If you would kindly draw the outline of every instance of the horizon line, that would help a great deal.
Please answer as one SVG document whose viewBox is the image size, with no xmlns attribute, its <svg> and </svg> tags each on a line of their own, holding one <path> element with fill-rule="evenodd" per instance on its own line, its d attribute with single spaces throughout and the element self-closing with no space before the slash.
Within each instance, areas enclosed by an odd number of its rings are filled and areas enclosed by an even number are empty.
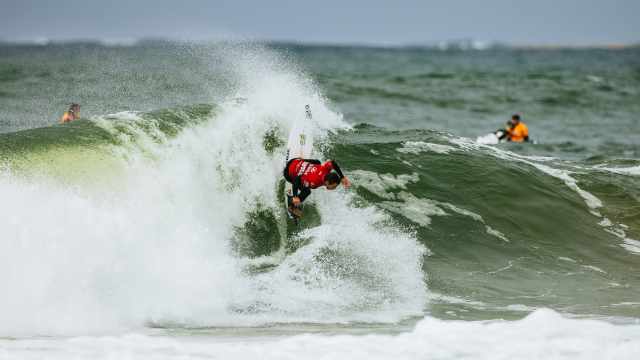
<svg viewBox="0 0 640 360">
<path fill-rule="evenodd" d="M 445 50 L 459 49 L 464 50 L 479 50 L 501 48 L 526 49 L 623 49 L 640 47 L 640 40 L 633 42 L 597 42 L 591 43 L 533 42 L 522 42 L 524 43 L 489 40 L 480 40 L 469 38 L 463 38 L 433 41 L 396 43 L 386 42 L 355 41 L 351 42 L 287 39 L 265 39 L 245 37 L 233 37 L 229 38 L 215 37 L 196 39 L 175 38 L 163 36 L 143 36 L 141 37 L 100 38 L 94 37 L 52 38 L 41 37 L 8 39 L 0 37 L 0 45 L 14 45 L 37 46 L 91 43 L 106 46 L 133 46 L 148 43 L 159 42 L 189 44 L 235 43 L 252 42 L 279 45 L 342 47 L 395 48 L 431 48 Z"/>
</svg>

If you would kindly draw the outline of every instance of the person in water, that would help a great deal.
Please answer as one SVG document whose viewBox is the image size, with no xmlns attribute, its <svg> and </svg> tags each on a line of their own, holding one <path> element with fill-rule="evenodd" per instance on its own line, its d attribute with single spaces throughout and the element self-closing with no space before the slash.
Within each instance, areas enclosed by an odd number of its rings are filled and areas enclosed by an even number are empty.
<svg viewBox="0 0 640 360">
<path fill-rule="evenodd" d="M 73 103 L 72 105 L 71 103 L 69 110 L 65 112 L 64 113 L 60 120 L 60 123 L 67 123 L 72 121 L 77 120 L 80 118 L 80 105 L 75 103 Z"/>
<path fill-rule="evenodd" d="M 513 114 L 509 123 L 508 121 L 506 129 L 496 131 L 496 135 L 498 135 L 500 140 L 505 139 L 512 142 L 529 142 L 528 127 L 521 120 L 520 114 Z"/>
<path fill-rule="evenodd" d="M 292 192 L 289 206 L 291 210 L 301 204 L 310 194 L 312 189 L 324 186 L 329 190 L 335 190 L 340 183 L 346 188 L 350 187 L 350 182 L 347 177 L 343 174 L 339 166 L 335 160 L 329 160 L 323 163 L 316 159 L 310 159 L 294 158 L 289 161 L 285 167 L 283 174 L 285 179 L 292 184 Z"/>
<path fill-rule="evenodd" d="M 528 127 L 521 120 L 520 115 L 514 113 L 510 122 L 510 126 L 507 129 L 507 140 L 514 142 L 529 142 Z"/>
</svg>

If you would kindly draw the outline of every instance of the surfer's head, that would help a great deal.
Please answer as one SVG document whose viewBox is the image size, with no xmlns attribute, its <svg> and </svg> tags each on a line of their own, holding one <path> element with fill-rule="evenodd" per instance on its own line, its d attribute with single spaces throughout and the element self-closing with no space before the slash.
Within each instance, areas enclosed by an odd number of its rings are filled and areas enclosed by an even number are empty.
<svg viewBox="0 0 640 360">
<path fill-rule="evenodd" d="M 329 190 L 333 190 L 339 185 L 340 181 L 340 177 L 337 173 L 333 172 L 331 172 L 326 175 L 325 174 L 324 183 L 325 187 Z"/>
<path fill-rule="evenodd" d="M 69 113 L 75 118 L 73 119 L 79 119 L 80 105 L 76 103 L 74 103 L 70 105 L 68 112 Z"/>
</svg>

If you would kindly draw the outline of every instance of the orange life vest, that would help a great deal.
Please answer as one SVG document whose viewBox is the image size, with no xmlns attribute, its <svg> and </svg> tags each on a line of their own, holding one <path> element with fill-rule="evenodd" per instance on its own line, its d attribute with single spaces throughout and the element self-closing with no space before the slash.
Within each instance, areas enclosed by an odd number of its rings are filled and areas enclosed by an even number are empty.
<svg viewBox="0 0 640 360">
<path fill-rule="evenodd" d="M 61 119 L 60 120 L 61 123 L 66 123 L 71 121 L 74 120 L 74 117 L 69 111 L 65 111 Z"/>
<path fill-rule="evenodd" d="M 528 136 L 528 129 L 526 125 L 522 122 L 519 122 L 516 126 L 511 128 L 507 130 L 508 132 L 508 137 L 510 141 L 515 142 L 523 142 Z"/>
</svg>

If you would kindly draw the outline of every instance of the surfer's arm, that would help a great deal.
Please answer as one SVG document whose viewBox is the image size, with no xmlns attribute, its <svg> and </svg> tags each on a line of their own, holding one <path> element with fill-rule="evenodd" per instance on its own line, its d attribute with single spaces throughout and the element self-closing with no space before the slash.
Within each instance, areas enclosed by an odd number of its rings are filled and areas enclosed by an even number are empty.
<svg viewBox="0 0 640 360">
<path fill-rule="evenodd" d="M 342 172 L 339 166 L 335 160 L 329 160 L 326 162 L 330 163 L 332 169 L 336 171 L 340 178 L 341 179 L 343 179 L 345 177 Z"/>
<path fill-rule="evenodd" d="M 301 176 L 297 176 L 292 183 L 292 193 L 293 197 L 297 197 L 301 200 L 299 201 L 302 202 L 310 195 L 311 191 L 309 188 L 303 186 L 302 183 Z"/>
<path fill-rule="evenodd" d="M 335 160 L 331 160 L 327 161 L 330 163 L 332 169 L 336 171 L 336 172 L 340 178 L 340 181 L 345 188 L 349 188 L 351 184 L 349 180 L 342 172 L 339 166 Z"/>
</svg>

